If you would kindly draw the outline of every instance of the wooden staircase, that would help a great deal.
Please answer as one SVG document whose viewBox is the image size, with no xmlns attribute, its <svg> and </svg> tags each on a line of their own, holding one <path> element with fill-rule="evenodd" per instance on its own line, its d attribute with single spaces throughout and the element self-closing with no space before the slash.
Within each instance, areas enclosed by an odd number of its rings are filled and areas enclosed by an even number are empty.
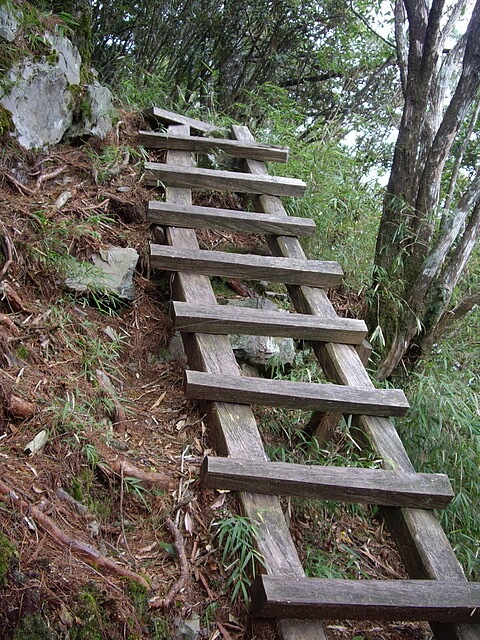
<svg viewBox="0 0 480 640">
<path fill-rule="evenodd" d="M 339 318 L 323 289 L 339 286 L 343 273 L 338 263 L 307 259 L 296 236 L 313 234 L 314 221 L 288 217 L 279 196 L 302 196 L 306 186 L 299 180 L 269 176 L 264 161 L 287 161 L 288 149 L 256 143 L 246 127 L 233 126 L 229 137 L 209 137 L 219 132 L 210 124 L 154 108 L 145 113 L 153 123 L 168 126 L 167 132 L 140 132 L 140 145 L 167 151 L 166 163 L 145 163 L 146 183 L 164 188 L 166 202 L 150 201 L 147 218 L 154 224 L 165 226 L 166 245 L 151 245 L 151 266 L 173 272 L 173 318 L 182 335 L 190 369 L 185 372 L 185 392 L 188 397 L 206 401 L 212 437 L 218 456 L 205 458 L 201 473 L 204 487 L 238 490 L 243 512 L 255 523 L 258 549 L 264 558 L 266 574 L 258 577 L 252 588 L 252 614 L 276 619 L 280 636 L 286 640 L 320 640 L 328 638 L 321 619 L 428 620 L 436 638 L 452 640 L 480 640 L 480 585 L 468 582 L 432 509 L 445 508 L 454 495 L 446 475 L 416 473 L 390 418 L 404 415 L 409 406 L 401 390 L 378 390 L 373 385 L 364 367 L 369 351 L 364 339 L 368 330 L 362 321 Z M 381 505 L 411 580 L 386 581 L 321 580 L 305 577 L 279 501 L 281 494 Z M 313 410 L 311 427 L 318 435 L 332 428 L 343 415 L 350 415 L 386 468 L 375 470 L 276 463 L 268 461 L 250 404 L 259 404 Z M 232 333 L 284 336 L 310 340 L 329 384 L 311 384 L 241 377 L 228 337 Z M 211 275 L 282 282 L 286 285 L 297 314 L 287 314 L 219 306 L 209 279 Z M 264 234 L 274 257 L 247 255 L 199 250 L 195 229 L 210 228 Z M 191 188 L 233 191 L 254 194 L 255 212 L 192 206 Z M 192 167 L 192 153 L 210 153 L 214 151 L 227 154 L 242 161 L 241 171 L 217 171 Z"/>
</svg>

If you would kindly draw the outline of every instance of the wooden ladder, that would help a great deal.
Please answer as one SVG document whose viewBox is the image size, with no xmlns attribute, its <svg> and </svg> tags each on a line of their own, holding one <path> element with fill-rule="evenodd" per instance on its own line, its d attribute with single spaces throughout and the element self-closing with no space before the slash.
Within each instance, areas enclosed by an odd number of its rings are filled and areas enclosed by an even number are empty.
<svg viewBox="0 0 480 640">
<path fill-rule="evenodd" d="M 151 266 L 175 273 L 173 315 L 177 329 L 181 330 L 190 369 L 185 372 L 185 395 L 206 401 L 213 441 L 219 457 L 206 457 L 200 471 L 204 487 L 238 490 L 243 512 L 256 524 L 256 544 L 264 559 L 266 575 L 258 576 L 252 588 L 252 614 L 276 619 L 280 636 L 286 640 L 321 640 L 327 638 L 322 619 L 428 620 L 436 638 L 448 640 L 480 640 L 480 584 L 468 582 L 432 509 L 445 508 L 454 495 L 446 475 L 416 473 L 390 418 L 404 415 L 409 407 L 402 390 L 376 390 L 364 368 L 370 351 L 365 343 L 367 328 L 363 322 L 338 317 L 323 288 L 339 286 L 343 273 L 338 263 L 307 259 L 297 238 L 315 233 L 314 221 L 288 216 L 279 196 L 302 196 L 306 185 L 299 180 L 269 176 L 264 161 L 287 161 L 287 148 L 256 143 L 247 127 L 233 126 L 229 137 L 212 137 L 220 131 L 210 124 L 153 107 L 145 113 L 152 123 L 168 126 L 167 132 L 140 132 L 140 145 L 166 151 L 166 163 L 145 163 L 146 183 L 165 189 L 165 202 L 150 201 L 147 218 L 154 224 L 165 226 L 166 245 L 151 245 Z M 354 581 L 306 578 L 279 501 L 281 494 L 380 505 L 411 579 Z M 318 435 L 332 428 L 343 415 L 351 415 L 375 454 L 384 461 L 384 469 L 360 469 L 269 462 L 250 404 L 260 404 L 313 410 L 311 427 Z M 228 336 L 233 333 L 290 337 L 310 340 L 326 377 L 335 384 L 311 384 L 241 377 Z M 209 279 L 213 275 L 284 282 L 297 313 L 289 314 L 219 306 Z M 244 255 L 200 250 L 196 235 L 198 227 L 264 234 L 274 257 Z M 255 194 L 255 212 L 192 206 L 191 188 L 223 190 Z M 242 160 L 242 171 L 218 171 L 192 167 L 192 153 L 207 153 L 220 151 Z"/>
</svg>

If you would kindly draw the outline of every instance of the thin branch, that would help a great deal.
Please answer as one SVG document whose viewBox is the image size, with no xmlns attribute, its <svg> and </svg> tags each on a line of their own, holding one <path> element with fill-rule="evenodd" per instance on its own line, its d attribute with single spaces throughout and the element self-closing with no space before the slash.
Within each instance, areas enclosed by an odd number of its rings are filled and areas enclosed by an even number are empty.
<svg viewBox="0 0 480 640">
<path fill-rule="evenodd" d="M 8 234 L 3 227 L 3 242 L 6 254 L 6 259 L 0 271 L 0 279 L 1 281 L 8 271 L 9 268 L 13 261 L 13 244 Z"/>
<path fill-rule="evenodd" d="M 478 101 L 468 127 L 467 131 L 456 158 L 451 177 L 448 192 L 443 209 L 444 209 L 440 226 L 441 230 L 445 227 L 452 202 L 457 182 L 459 172 L 467 147 L 477 123 L 480 113 L 480 96 Z"/>
<path fill-rule="evenodd" d="M 405 27 L 406 21 L 405 7 L 402 0 L 396 0 L 394 12 L 394 22 L 397 57 L 399 67 L 401 83 L 403 95 L 405 98 L 407 87 L 407 73 L 408 65 L 407 61 L 408 57 L 408 40 Z"/>
<path fill-rule="evenodd" d="M 480 292 L 476 292 L 467 296 L 466 296 L 451 310 L 444 311 L 435 329 L 435 336 L 437 337 L 443 335 L 453 324 L 462 319 L 472 311 L 476 305 L 480 305 Z"/>
<path fill-rule="evenodd" d="M 164 599 L 153 598 L 149 603 L 151 608 L 156 609 L 161 608 L 165 609 L 171 606 L 176 596 L 185 586 L 189 578 L 189 568 L 184 546 L 183 538 L 179 530 L 175 524 L 171 519 L 167 519 L 165 524 L 173 536 L 174 540 L 173 543 L 179 559 L 181 572 L 180 577 L 172 586 Z"/>
<path fill-rule="evenodd" d="M 446 41 L 455 27 L 463 11 L 466 7 L 469 1 L 470 0 L 459 0 L 452 8 L 450 14 L 447 19 L 445 26 L 442 30 L 441 39 L 443 43 Z"/>
</svg>

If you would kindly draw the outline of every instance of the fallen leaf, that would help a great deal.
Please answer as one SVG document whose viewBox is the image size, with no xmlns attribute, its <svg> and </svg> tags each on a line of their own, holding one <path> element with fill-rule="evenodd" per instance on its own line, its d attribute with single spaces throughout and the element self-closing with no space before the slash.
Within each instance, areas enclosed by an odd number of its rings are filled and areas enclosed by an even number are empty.
<svg viewBox="0 0 480 640">
<path fill-rule="evenodd" d="M 166 397 L 167 391 L 164 391 L 152 405 L 149 410 L 151 411 L 158 407 L 164 399 Z"/>
<path fill-rule="evenodd" d="M 226 493 L 221 493 L 216 499 L 211 506 L 211 509 L 215 510 L 223 506 L 225 502 Z"/>
<path fill-rule="evenodd" d="M 156 541 L 151 544 L 139 550 L 139 553 L 142 554 L 147 553 L 151 551 L 157 546 L 157 542 Z"/>
<path fill-rule="evenodd" d="M 33 440 L 28 443 L 24 449 L 25 452 L 29 452 L 31 456 L 41 452 L 45 446 L 48 441 L 48 434 L 47 430 L 41 430 L 33 439 Z"/>
<path fill-rule="evenodd" d="M 187 512 L 185 513 L 184 522 L 185 530 L 191 535 L 193 532 L 193 522 L 191 517 L 189 513 Z"/>
</svg>

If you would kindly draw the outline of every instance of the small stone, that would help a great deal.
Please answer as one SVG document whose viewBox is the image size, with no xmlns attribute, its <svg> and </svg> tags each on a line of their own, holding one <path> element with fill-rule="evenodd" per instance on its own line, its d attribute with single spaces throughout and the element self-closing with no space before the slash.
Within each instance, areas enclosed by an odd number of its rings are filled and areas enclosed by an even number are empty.
<svg viewBox="0 0 480 640">
<path fill-rule="evenodd" d="M 177 630 L 175 636 L 175 640 L 197 640 L 199 636 L 200 632 L 200 620 L 199 616 L 194 614 L 190 619 L 184 620 L 179 620 Z"/>
</svg>

